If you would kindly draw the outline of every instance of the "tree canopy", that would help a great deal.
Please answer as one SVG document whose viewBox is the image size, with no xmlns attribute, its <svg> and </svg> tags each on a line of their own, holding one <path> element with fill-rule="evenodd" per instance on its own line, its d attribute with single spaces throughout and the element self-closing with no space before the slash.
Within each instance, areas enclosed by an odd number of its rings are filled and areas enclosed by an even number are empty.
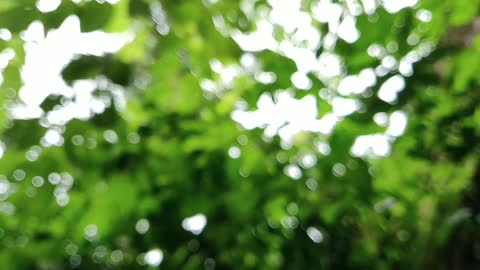
<svg viewBox="0 0 480 270">
<path fill-rule="evenodd" d="M 0 259 L 0 269 L 423 269 L 480 269 L 480 65 L 480 21 L 478 0 L 241 0 L 237 1 L 95 0 L 1 0 L 0 5 Z"/>
</svg>

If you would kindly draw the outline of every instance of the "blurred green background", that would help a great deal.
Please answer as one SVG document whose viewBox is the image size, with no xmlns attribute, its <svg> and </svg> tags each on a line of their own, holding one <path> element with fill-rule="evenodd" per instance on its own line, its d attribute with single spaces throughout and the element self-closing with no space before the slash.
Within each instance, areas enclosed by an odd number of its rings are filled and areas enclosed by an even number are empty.
<svg viewBox="0 0 480 270">
<path fill-rule="evenodd" d="M 480 270 L 480 36 L 480 0 L 224 0 L 0 0 L 0 269 L 417 269 Z"/>
</svg>

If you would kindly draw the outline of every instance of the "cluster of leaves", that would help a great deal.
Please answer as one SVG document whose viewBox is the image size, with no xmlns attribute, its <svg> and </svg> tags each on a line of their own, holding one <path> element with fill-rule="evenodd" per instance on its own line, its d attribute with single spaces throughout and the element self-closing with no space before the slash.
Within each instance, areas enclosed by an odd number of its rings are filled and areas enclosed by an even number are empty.
<svg viewBox="0 0 480 270">
<path fill-rule="evenodd" d="M 251 73 L 242 72 L 228 84 L 216 86 L 219 91 L 206 91 L 201 87 L 205 77 L 214 82 L 221 81 L 221 76 L 210 67 L 215 58 L 224 65 L 237 65 L 244 52 L 224 30 L 228 28 L 246 32 L 256 29 L 256 22 L 241 10 L 238 1 L 178 1 L 122 0 L 113 5 L 105 1 L 63 1 L 54 12 L 42 13 L 36 8 L 34 0 L 9 0 L 0 2 L 0 28 L 7 28 L 13 35 L 9 41 L 0 40 L 0 49 L 13 48 L 15 56 L 3 71 L 0 100 L 4 108 L 0 117 L 0 149 L 3 153 L 0 165 L 0 269 L 140 269 L 155 268 L 143 259 L 146 252 L 158 248 L 163 252 L 162 269 L 473 269 L 480 267 L 480 165 L 478 160 L 480 135 L 479 82 L 476 61 L 480 55 L 480 40 L 474 36 L 478 1 L 442 1 L 426 0 L 392 15 L 380 6 L 375 13 L 358 15 L 355 21 L 362 37 L 355 43 L 338 41 L 333 51 L 344 59 L 346 71 L 351 75 L 379 64 L 379 60 L 366 54 L 371 44 L 398 44 L 392 54 L 400 58 L 412 49 L 405 41 L 413 34 L 435 47 L 435 51 L 414 65 L 414 72 L 406 80 L 406 89 L 395 104 L 389 104 L 373 96 L 356 96 L 365 109 L 342 118 L 331 134 L 300 133 L 287 148 L 279 136 L 265 137 L 262 129 L 246 130 L 232 120 L 231 115 L 240 100 L 253 109 L 262 93 L 291 88 L 296 98 L 317 94 L 320 88 L 334 88 L 330 83 L 308 74 L 313 86 L 306 90 L 296 90 L 289 78 L 297 69 L 293 60 L 277 52 L 266 50 L 254 53 L 263 69 L 276 74 L 276 81 L 268 84 L 258 82 Z M 127 98 L 126 108 L 110 107 L 88 120 L 74 119 L 62 126 L 45 125 L 45 117 L 60 101 L 47 99 L 42 105 L 44 112 L 40 119 L 20 120 L 9 117 L 9 111 L 22 85 L 21 70 L 25 57 L 21 33 L 35 20 L 41 21 L 46 30 L 57 28 L 71 14 L 79 16 L 82 31 L 122 32 L 132 28 L 136 37 L 117 53 L 100 57 L 84 56 L 70 63 L 61 74 L 69 84 L 82 79 L 106 78 L 109 84 L 121 86 Z M 394 144 L 390 156 L 385 158 L 353 157 L 349 151 L 358 136 L 385 131 L 371 119 L 379 112 L 391 112 L 404 109 L 408 114 L 408 129 Z M 207 216 L 207 225 L 199 235 L 182 228 L 182 221 L 199 213 Z M 47 129 L 61 130 L 63 146 L 39 146 Z M 419 23 L 415 16 L 419 9 L 430 10 L 433 15 L 430 24 Z M 241 6 L 252 5 L 253 9 L 268 9 L 270 1 L 243 0 Z M 333 108 L 328 100 L 317 98 L 319 118 Z M 316 151 L 318 143 L 329 143 L 331 151 L 327 154 Z M 311 14 L 311 6 L 319 1 L 302 1 L 302 9 Z M 138 220 L 148 220 L 147 232 L 136 229 Z M 220 15 L 225 25 L 222 31 L 214 22 Z M 278 39 L 289 39 L 288 34 L 277 28 Z M 378 79 L 381 83 L 397 72 L 391 71 Z M 115 95 L 107 90 L 97 90 L 113 100 Z M 317 28 L 328 32 L 326 25 L 319 23 Z M 368 90 L 377 93 L 380 83 Z M 312 166 L 304 158 L 317 161 Z M 339 1 L 345 8 L 350 1 Z"/>
</svg>

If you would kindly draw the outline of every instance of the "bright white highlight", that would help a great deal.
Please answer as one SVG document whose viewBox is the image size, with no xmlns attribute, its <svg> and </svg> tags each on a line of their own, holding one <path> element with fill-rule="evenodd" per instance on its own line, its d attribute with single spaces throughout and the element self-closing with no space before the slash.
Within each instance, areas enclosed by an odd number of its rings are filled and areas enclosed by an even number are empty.
<svg viewBox="0 0 480 270">
<path fill-rule="evenodd" d="M 203 230 L 207 224 L 207 219 L 205 215 L 201 214 L 196 214 L 196 215 L 186 218 L 182 221 L 182 225 L 183 229 L 184 229 L 191 232 L 196 235 L 199 235 Z"/>
<path fill-rule="evenodd" d="M 44 13 L 51 12 L 55 10 L 60 6 L 61 2 L 61 0 L 38 0 L 36 5 L 39 11 L 43 12 Z"/>
<path fill-rule="evenodd" d="M 141 219 L 136 223 L 135 227 L 136 231 L 140 234 L 144 234 L 148 232 L 150 228 L 150 224 L 148 220 L 146 219 Z"/>
<path fill-rule="evenodd" d="M 0 159 L 3 157 L 4 153 L 6 150 L 6 146 L 1 140 L 0 143 Z"/>
<path fill-rule="evenodd" d="M 385 135 L 381 134 L 375 134 L 371 135 L 366 135 L 357 137 L 351 149 L 352 156 L 363 157 L 369 156 L 372 157 L 384 157 L 389 155 L 391 151 L 391 147 L 389 138 Z"/>
<path fill-rule="evenodd" d="M 406 113 L 402 111 L 394 111 L 390 116 L 389 125 L 387 129 L 386 134 L 394 137 L 398 137 L 402 135 L 404 132 L 406 128 L 408 122 L 408 118 Z"/>
<path fill-rule="evenodd" d="M 147 265 L 155 267 L 155 266 L 159 266 L 163 260 L 163 252 L 159 249 L 152 249 L 145 254 L 144 259 L 144 260 Z"/>
<path fill-rule="evenodd" d="M 273 50 L 277 47 L 277 43 L 273 36 L 273 26 L 268 20 L 262 20 L 257 23 L 257 31 L 245 34 L 238 31 L 233 33 L 232 37 L 237 43 L 244 51 L 256 52 L 261 51 L 267 49 Z"/>
<path fill-rule="evenodd" d="M 289 91 L 281 91 L 275 94 L 275 103 L 272 96 L 266 93 L 262 94 L 257 104 L 259 110 L 253 111 L 249 111 L 237 110 L 232 113 L 232 119 L 241 124 L 247 129 L 252 129 L 260 127 L 265 127 L 265 133 L 269 138 L 277 134 L 285 141 L 290 142 L 295 135 L 302 131 L 319 132 L 325 134 L 329 134 L 337 123 L 338 118 L 333 114 L 327 114 L 318 120 L 317 116 L 318 112 L 317 110 L 316 99 L 313 95 L 308 95 L 299 100 L 292 98 Z"/>
<path fill-rule="evenodd" d="M 419 0 L 383 0 L 383 5 L 388 12 L 391 13 L 396 13 L 403 9 L 408 7 L 412 7 L 416 5 L 418 1 Z"/>
<path fill-rule="evenodd" d="M 402 75 L 394 75 L 382 84 L 378 93 L 378 97 L 382 100 L 391 104 L 395 103 L 397 99 L 398 93 L 404 89 L 405 87 L 405 81 Z"/>
<path fill-rule="evenodd" d="M 354 17 L 352 16 L 346 16 L 340 25 L 338 29 L 338 36 L 344 40 L 348 43 L 353 43 L 358 40 L 359 36 L 360 38 L 360 33 L 356 27 L 356 22 Z"/>
<path fill-rule="evenodd" d="M 329 32 L 336 33 L 339 25 L 339 20 L 343 13 L 343 9 L 341 5 L 337 3 L 331 3 L 331 1 L 325 1 L 321 0 L 313 9 L 313 14 L 314 18 L 320 22 L 324 23 L 328 23 L 329 28 Z"/>
<path fill-rule="evenodd" d="M 386 125 L 388 122 L 388 114 L 384 112 L 379 112 L 374 115 L 373 119 L 376 124 L 380 126 L 386 126 Z"/>
<path fill-rule="evenodd" d="M 25 63 L 20 72 L 24 83 L 19 92 L 19 96 L 24 105 L 15 105 L 11 111 L 12 117 L 24 119 L 39 118 L 43 113 L 39 106 L 49 95 L 63 96 L 70 99 L 75 96 L 75 100 L 63 104 L 59 110 L 50 112 L 46 119 L 51 123 L 56 125 L 63 124 L 74 118 L 86 119 L 94 113 L 102 112 L 102 109 L 89 108 L 97 103 L 92 93 L 97 87 L 97 81 L 77 81 L 72 88 L 64 82 L 61 76 L 62 69 L 77 55 L 84 54 L 99 56 L 117 51 L 129 41 L 130 36 L 126 34 L 109 34 L 99 31 L 84 33 L 80 33 L 80 19 L 73 15 L 66 19 L 58 29 L 50 31 L 45 35 L 42 23 L 37 21 L 33 22 L 21 36 L 25 41 Z M 45 68 L 45 63 L 48 63 L 48 68 Z"/>
<path fill-rule="evenodd" d="M 230 147 L 228 151 L 228 155 L 233 159 L 238 159 L 241 155 L 241 151 L 239 147 L 233 146 L 234 147 Z"/>
<path fill-rule="evenodd" d="M 322 242 L 324 238 L 323 233 L 322 235 L 321 231 L 314 227 L 310 227 L 308 228 L 307 228 L 306 232 L 308 236 L 313 242 L 317 243 L 317 244 Z"/>
<path fill-rule="evenodd" d="M 377 2 L 374 0 L 362 0 L 363 5 L 365 13 L 369 15 L 373 14 L 376 10 L 377 6 Z"/>
<path fill-rule="evenodd" d="M 291 164 L 287 166 L 286 166 L 284 170 L 284 171 L 286 175 L 294 180 L 299 180 L 302 176 L 302 172 L 300 168 L 297 165 Z"/>
<path fill-rule="evenodd" d="M 359 101 L 352 99 L 343 98 L 339 97 L 334 97 L 331 103 L 333 109 L 333 113 L 337 116 L 342 117 L 349 115 L 358 110 L 360 107 Z"/>
<path fill-rule="evenodd" d="M 311 81 L 306 74 L 299 72 L 294 72 L 296 73 L 292 74 L 291 79 L 292 82 L 295 87 L 302 90 L 307 90 L 312 87 L 312 83 Z"/>
<path fill-rule="evenodd" d="M 432 19 L 432 13 L 430 11 L 423 9 L 419 9 L 416 14 L 416 18 L 425 23 L 430 22 Z"/>
</svg>

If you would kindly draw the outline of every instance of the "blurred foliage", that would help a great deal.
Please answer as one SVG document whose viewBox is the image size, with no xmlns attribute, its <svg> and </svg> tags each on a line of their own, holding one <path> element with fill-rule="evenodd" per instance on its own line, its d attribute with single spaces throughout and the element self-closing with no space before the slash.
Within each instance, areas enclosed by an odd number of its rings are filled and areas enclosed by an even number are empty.
<svg viewBox="0 0 480 270">
<path fill-rule="evenodd" d="M 0 51 L 10 48 L 16 55 L 2 71 L 0 133 L 0 261 L 0 269 L 155 269 L 142 259 L 147 251 L 158 248 L 163 252 L 162 269 L 480 269 L 480 122 L 478 61 L 480 52 L 478 1 L 456 0 L 425 0 L 394 13 L 380 6 L 373 12 L 356 14 L 356 25 L 362 36 L 352 44 L 339 38 L 333 48 L 316 48 L 316 57 L 326 51 L 340 55 L 344 74 L 326 81 L 312 72 L 307 75 L 313 84 L 306 90 L 296 89 L 289 77 L 300 67 L 285 54 L 269 49 L 252 52 L 262 70 L 275 74 L 274 82 L 260 82 L 250 71 L 241 69 L 231 82 L 222 84 L 222 76 L 214 68 L 216 60 L 224 67 L 240 67 L 239 60 L 245 53 L 228 33 L 251 32 L 274 1 L 160 1 L 156 0 L 80 1 L 63 0 L 56 10 L 44 13 L 38 10 L 36 0 L 1 0 L 0 5 L 0 29 L 8 29 L 13 37 L 0 40 Z M 26 49 L 21 33 L 34 21 L 41 21 L 46 31 L 57 29 L 72 13 L 80 18 L 81 31 L 134 32 L 134 38 L 118 52 L 105 55 L 78 55 L 61 71 L 65 82 L 71 85 L 80 80 L 104 80 L 122 90 L 127 99 L 125 106 L 119 106 L 113 91 L 98 88 L 93 94 L 110 100 L 111 106 L 87 119 L 74 119 L 60 126 L 45 123 L 46 116 L 73 97 L 53 95 L 41 103 L 42 115 L 31 119 L 15 119 L 10 112 L 13 105 L 21 103 L 22 70 Z M 405 41 L 416 38 L 435 49 L 413 65 L 414 72 L 405 77 L 406 86 L 396 102 L 388 103 L 376 97 L 382 83 L 399 71 L 391 70 L 378 77 L 378 83 L 370 88 L 367 95 L 353 95 L 364 108 L 341 119 L 330 134 L 301 131 L 287 146 L 278 135 L 266 138 L 263 128 L 247 129 L 232 120 L 231 114 L 240 103 L 254 110 L 261 95 L 289 88 L 297 100 L 309 95 L 316 96 L 319 118 L 332 111 L 331 100 L 317 97 L 321 88 L 337 95 L 335 88 L 343 75 L 356 74 L 381 62 L 367 53 L 372 44 L 381 44 L 398 60 L 416 47 Z M 394 141 L 389 157 L 351 155 L 351 148 L 358 136 L 386 132 L 372 120 L 376 113 L 399 111 L 408 113 L 408 125 L 404 134 Z M 182 228 L 182 220 L 200 213 L 207 217 L 207 225 L 198 236 Z M 48 146 L 41 142 L 51 129 L 62 134 L 62 146 Z M 349 12 L 355 4 L 362 8 L 373 1 L 333 1 Z M 312 16 L 316 0 L 301 0 L 301 10 Z M 275 36 L 279 42 L 290 39 L 292 34 L 276 25 Z M 328 32 L 328 24 L 315 20 L 311 23 L 325 36 Z M 149 232 L 141 233 L 136 227 L 141 219 L 149 220 Z M 425 23 L 418 19 L 420 11 L 431 11 L 431 22 Z M 332 151 L 324 155 L 316 150 L 319 143 L 327 143 Z M 302 165 L 301 158 L 308 155 L 316 160 L 314 166 Z M 206 91 L 202 85 L 206 80 L 214 83 L 215 91 Z M 300 177 L 288 177 L 288 168 L 300 169 Z M 245 12 L 250 7 L 258 12 Z"/>
</svg>

